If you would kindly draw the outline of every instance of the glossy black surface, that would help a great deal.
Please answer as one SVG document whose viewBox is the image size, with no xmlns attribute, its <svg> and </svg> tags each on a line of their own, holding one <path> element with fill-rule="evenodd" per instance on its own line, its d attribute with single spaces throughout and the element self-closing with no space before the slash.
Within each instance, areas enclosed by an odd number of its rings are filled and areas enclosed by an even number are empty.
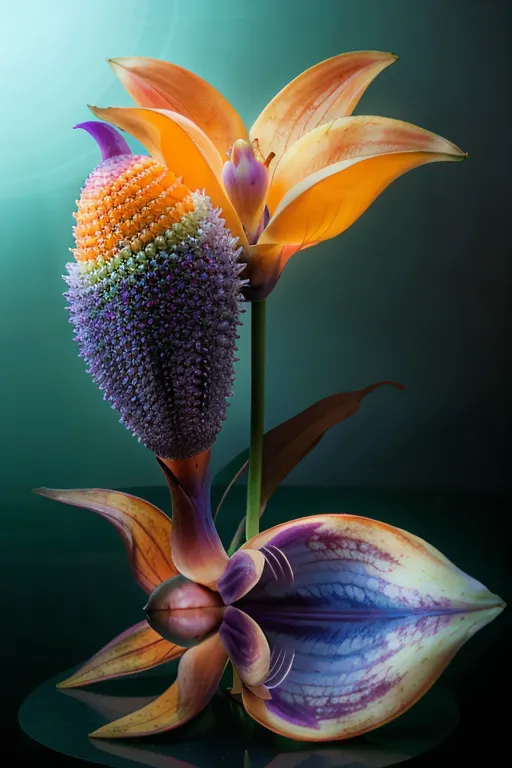
<svg viewBox="0 0 512 768">
<path fill-rule="evenodd" d="M 133 582 L 121 542 L 113 529 L 93 514 L 28 495 L 24 506 L 4 500 L 5 511 L 0 539 L 0 579 L 3 609 L 2 624 L 2 741 L 4 754 L 30 766 L 66 768 L 83 765 L 79 760 L 50 751 L 24 735 L 17 724 L 17 712 L 24 699 L 43 682 L 84 661 L 119 632 L 140 619 L 145 596 Z M 262 520 L 265 527 L 315 512 L 349 512 L 368 516 L 406 529 L 428 540 L 461 568 L 510 602 L 509 549 L 510 496 L 487 494 L 395 492 L 377 490 L 286 488 L 278 490 Z M 512 640 L 510 608 L 475 636 L 457 655 L 441 678 L 460 708 L 460 722 L 451 735 L 427 753 L 411 759 L 411 768 L 458 764 L 468 760 L 486 768 L 501 764 L 502 736 L 508 727 L 508 712 L 501 702 L 506 699 L 509 682 Z M 228 544 L 244 505 L 244 488 L 236 488 L 219 520 L 224 541 Z M 168 511 L 170 506 L 166 488 L 130 489 Z M 316 768 L 317 754 L 300 768 Z M 239 725 L 229 727 L 229 735 L 238 737 Z M 291 744 L 291 753 L 305 749 L 306 745 Z M 73 703 L 69 696 L 60 695 L 70 708 Z M 135 747 L 144 749 L 143 740 L 138 740 Z M 241 757 L 248 743 L 239 745 Z"/>
<path fill-rule="evenodd" d="M 173 679 L 176 664 L 170 664 L 168 669 L 124 680 L 110 681 L 81 689 L 63 691 L 55 688 L 56 683 L 69 674 L 70 670 L 49 680 L 34 691 L 22 705 L 19 715 L 20 725 L 29 736 L 45 746 L 73 757 L 115 767 L 128 766 L 138 763 L 163 768 L 207 768 L 218 764 L 237 768 L 295 768 L 327 768 L 331 766 L 359 766 L 363 768 L 382 768 L 400 763 L 425 752 L 443 741 L 455 728 L 459 719 L 458 705 L 444 686 L 436 686 L 415 706 L 400 718 L 365 736 L 343 742 L 322 744 L 293 741 L 276 735 L 261 727 L 246 715 L 240 704 L 221 692 L 215 696 L 210 706 L 192 722 L 173 732 L 149 738 L 113 740 L 89 739 L 87 734 L 109 721 L 143 706 L 165 689 Z M 225 678 L 225 686 L 230 685 L 229 674 Z"/>
</svg>

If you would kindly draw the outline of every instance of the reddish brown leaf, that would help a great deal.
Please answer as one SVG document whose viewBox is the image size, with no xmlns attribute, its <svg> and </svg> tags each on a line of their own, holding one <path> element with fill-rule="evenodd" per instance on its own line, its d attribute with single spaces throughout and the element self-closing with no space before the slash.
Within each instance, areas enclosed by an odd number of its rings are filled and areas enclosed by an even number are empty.
<svg viewBox="0 0 512 768">
<path fill-rule="evenodd" d="M 359 390 L 332 395 L 321 400 L 293 417 L 270 430 L 264 435 L 261 510 L 262 514 L 271 495 L 282 481 L 319 442 L 323 436 L 330 428 L 353 415 L 358 411 L 362 400 L 377 388 L 384 385 L 390 385 L 402 391 L 403 385 L 393 382 L 379 382 Z M 247 465 L 247 450 L 230 463 L 230 467 L 242 465 L 234 479 L 239 476 Z M 243 531 L 244 521 L 242 521 L 238 529 L 230 549 L 231 553 L 240 539 Z M 227 490 L 221 502 L 226 498 Z"/>
</svg>

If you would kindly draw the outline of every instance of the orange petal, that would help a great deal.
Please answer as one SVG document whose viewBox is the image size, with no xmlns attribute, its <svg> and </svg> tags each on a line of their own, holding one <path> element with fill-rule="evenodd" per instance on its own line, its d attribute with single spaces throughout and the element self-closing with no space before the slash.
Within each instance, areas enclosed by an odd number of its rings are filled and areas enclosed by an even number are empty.
<svg viewBox="0 0 512 768">
<path fill-rule="evenodd" d="M 338 150 L 336 140 L 339 135 L 345 136 L 346 121 L 337 121 L 329 126 L 322 126 L 301 139 L 293 149 L 291 157 L 286 163 L 281 182 L 276 188 L 276 199 L 294 176 L 300 177 L 302 173 L 297 164 L 304 162 L 310 169 L 319 168 L 295 184 L 281 199 L 268 226 L 259 238 L 259 244 L 286 244 L 306 247 L 336 236 L 349 227 L 391 182 L 407 171 L 424 164 L 442 161 L 460 161 L 466 157 L 465 153 L 449 141 L 411 124 L 384 118 L 349 118 L 356 121 L 354 136 L 372 136 L 371 140 L 360 143 L 356 141 L 351 151 L 341 141 Z M 337 160 L 337 153 L 346 159 Z M 325 165 L 332 156 L 332 164 Z M 335 135 L 331 140 L 330 131 Z"/>
<path fill-rule="evenodd" d="M 194 191 L 205 189 L 214 206 L 221 208 L 227 226 L 234 237 L 238 237 L 241 246 L 247 247 L 247 239 L 240 220 L 225 191 L 220 177 L 223 161 L 215 147 L 203 131 L 191 121 L 176 112 L 138 108 L 105 108 L 91 107 L 92 112 L 100 119 L 104 120 L 128 132 L 144 145 L 151 155 L 181 177 L 188 188 Z"/>
<path fill-rule="evenodd" d="M 173 111 L 179 113 L 193 122 L 206 134 L 225 160 L 234 141 L 241 138 L 247 139 L 247 131 L 240 116 L 231 104 L 211 85 L 190 71 L 171 63 L 143 57 L 122 57 L 108 61 L 114 72 L 131 96 L 139 106 Z"/>
<path fill-rule="evenodd" d="M 455 155 L 454 159 L 461 158 L 465 155 L 459 148 L 437 135 L 405 122 L 384 117 L 364 116 L 355 116 L 336 119 L 311 131 L 295 143 L 284 155 L 273 179 L 268 201 L 270 210 L 274 211 L 287 192 L 298 183 L 328 167 L 346 160 L 357 160 L 385 154 L 422 151 L 433 153 Z"/>
<path fill-rule="evenodd" d="M 87 489 L 67 490 L 40 488 L 33 492 L 51 499 L 67 504 L 92 510 L 109 521 L 119 532 L 124 542 L 135 579 L 144 591 L 149 594 L 160 584 L 178 574 L 172 559 L 170 543 L 171 537 L 171 521 L 161 510 L 142 499 L 121 492 L 99 489 Z"/>
<path fill-rule="evenodd" d="M 227 656 L 218 635 L 214 635 L 199 645 L 187 650 L 179 664 L 177 680 L 164 694 L 148 705 L 133 713 L 102 727 L 89 735 L 95 738 L 113 738 L 136 737 L 155 734 L 173 729 L 192 719 L 208 704 L 215 692 L 222 676 Z"/>
<path fill-rule="evenodd" d="M 147 621 L 142 621 L 119 635 L 95 655 L 70 677 L 58 684 L 58 688 L 72 688 L 135 673 L 156 667 L 175 658 L 183 653 L 186 649 L 166 641 L 148 625 Z"/>
<path fill-rule="evenodd" d="M 328 59 L 308 69 L 293 80 L 274 97 L 257 118 L 250 131 L 251 140 L 256 142 L 264 159 L 273 151 L 276 156 L 269 167 L 275 170 L 284 152 L 303 135 L 317 126 L 328 122 L 335 118 L 351 114 L 367 87 L 378 74 L 397 59 L 394 54 L 374 51 L 363 51 L 342 54 Z"/>
</svg>

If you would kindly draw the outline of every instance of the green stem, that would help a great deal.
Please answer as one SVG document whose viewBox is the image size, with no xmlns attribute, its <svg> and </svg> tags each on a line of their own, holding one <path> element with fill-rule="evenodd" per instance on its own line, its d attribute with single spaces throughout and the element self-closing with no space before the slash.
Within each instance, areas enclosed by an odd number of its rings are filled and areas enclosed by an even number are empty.
<svg viewBox="0 0 512 768">
<path fill-rule="evenodd" d="M 266 301 L 260 301 L 251 303 L 251 431 L 246 519 L 246 540 L 258 535 L 261 503 L 262 463 L 263 455 L 264 415 L 265 373 L 266 311 Z"/>
</svg>

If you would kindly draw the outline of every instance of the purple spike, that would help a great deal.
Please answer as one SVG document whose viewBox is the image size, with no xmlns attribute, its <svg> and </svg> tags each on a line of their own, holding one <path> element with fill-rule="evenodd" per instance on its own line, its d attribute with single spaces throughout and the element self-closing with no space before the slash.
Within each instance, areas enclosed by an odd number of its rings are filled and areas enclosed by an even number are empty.
<svg viewBox="0 0 512 768">
<path fill-rule="evenodd" d="M 132 154 L 132 153 L 126 141 L 115 128 L 105 123 L 97 121 L 87 121 L 76 125 L 75 124 L 74 129 L 78 128 L 87 131 L 96 141 L 102 153 L 102 161 L 120 155 Z"/>
</svg>

